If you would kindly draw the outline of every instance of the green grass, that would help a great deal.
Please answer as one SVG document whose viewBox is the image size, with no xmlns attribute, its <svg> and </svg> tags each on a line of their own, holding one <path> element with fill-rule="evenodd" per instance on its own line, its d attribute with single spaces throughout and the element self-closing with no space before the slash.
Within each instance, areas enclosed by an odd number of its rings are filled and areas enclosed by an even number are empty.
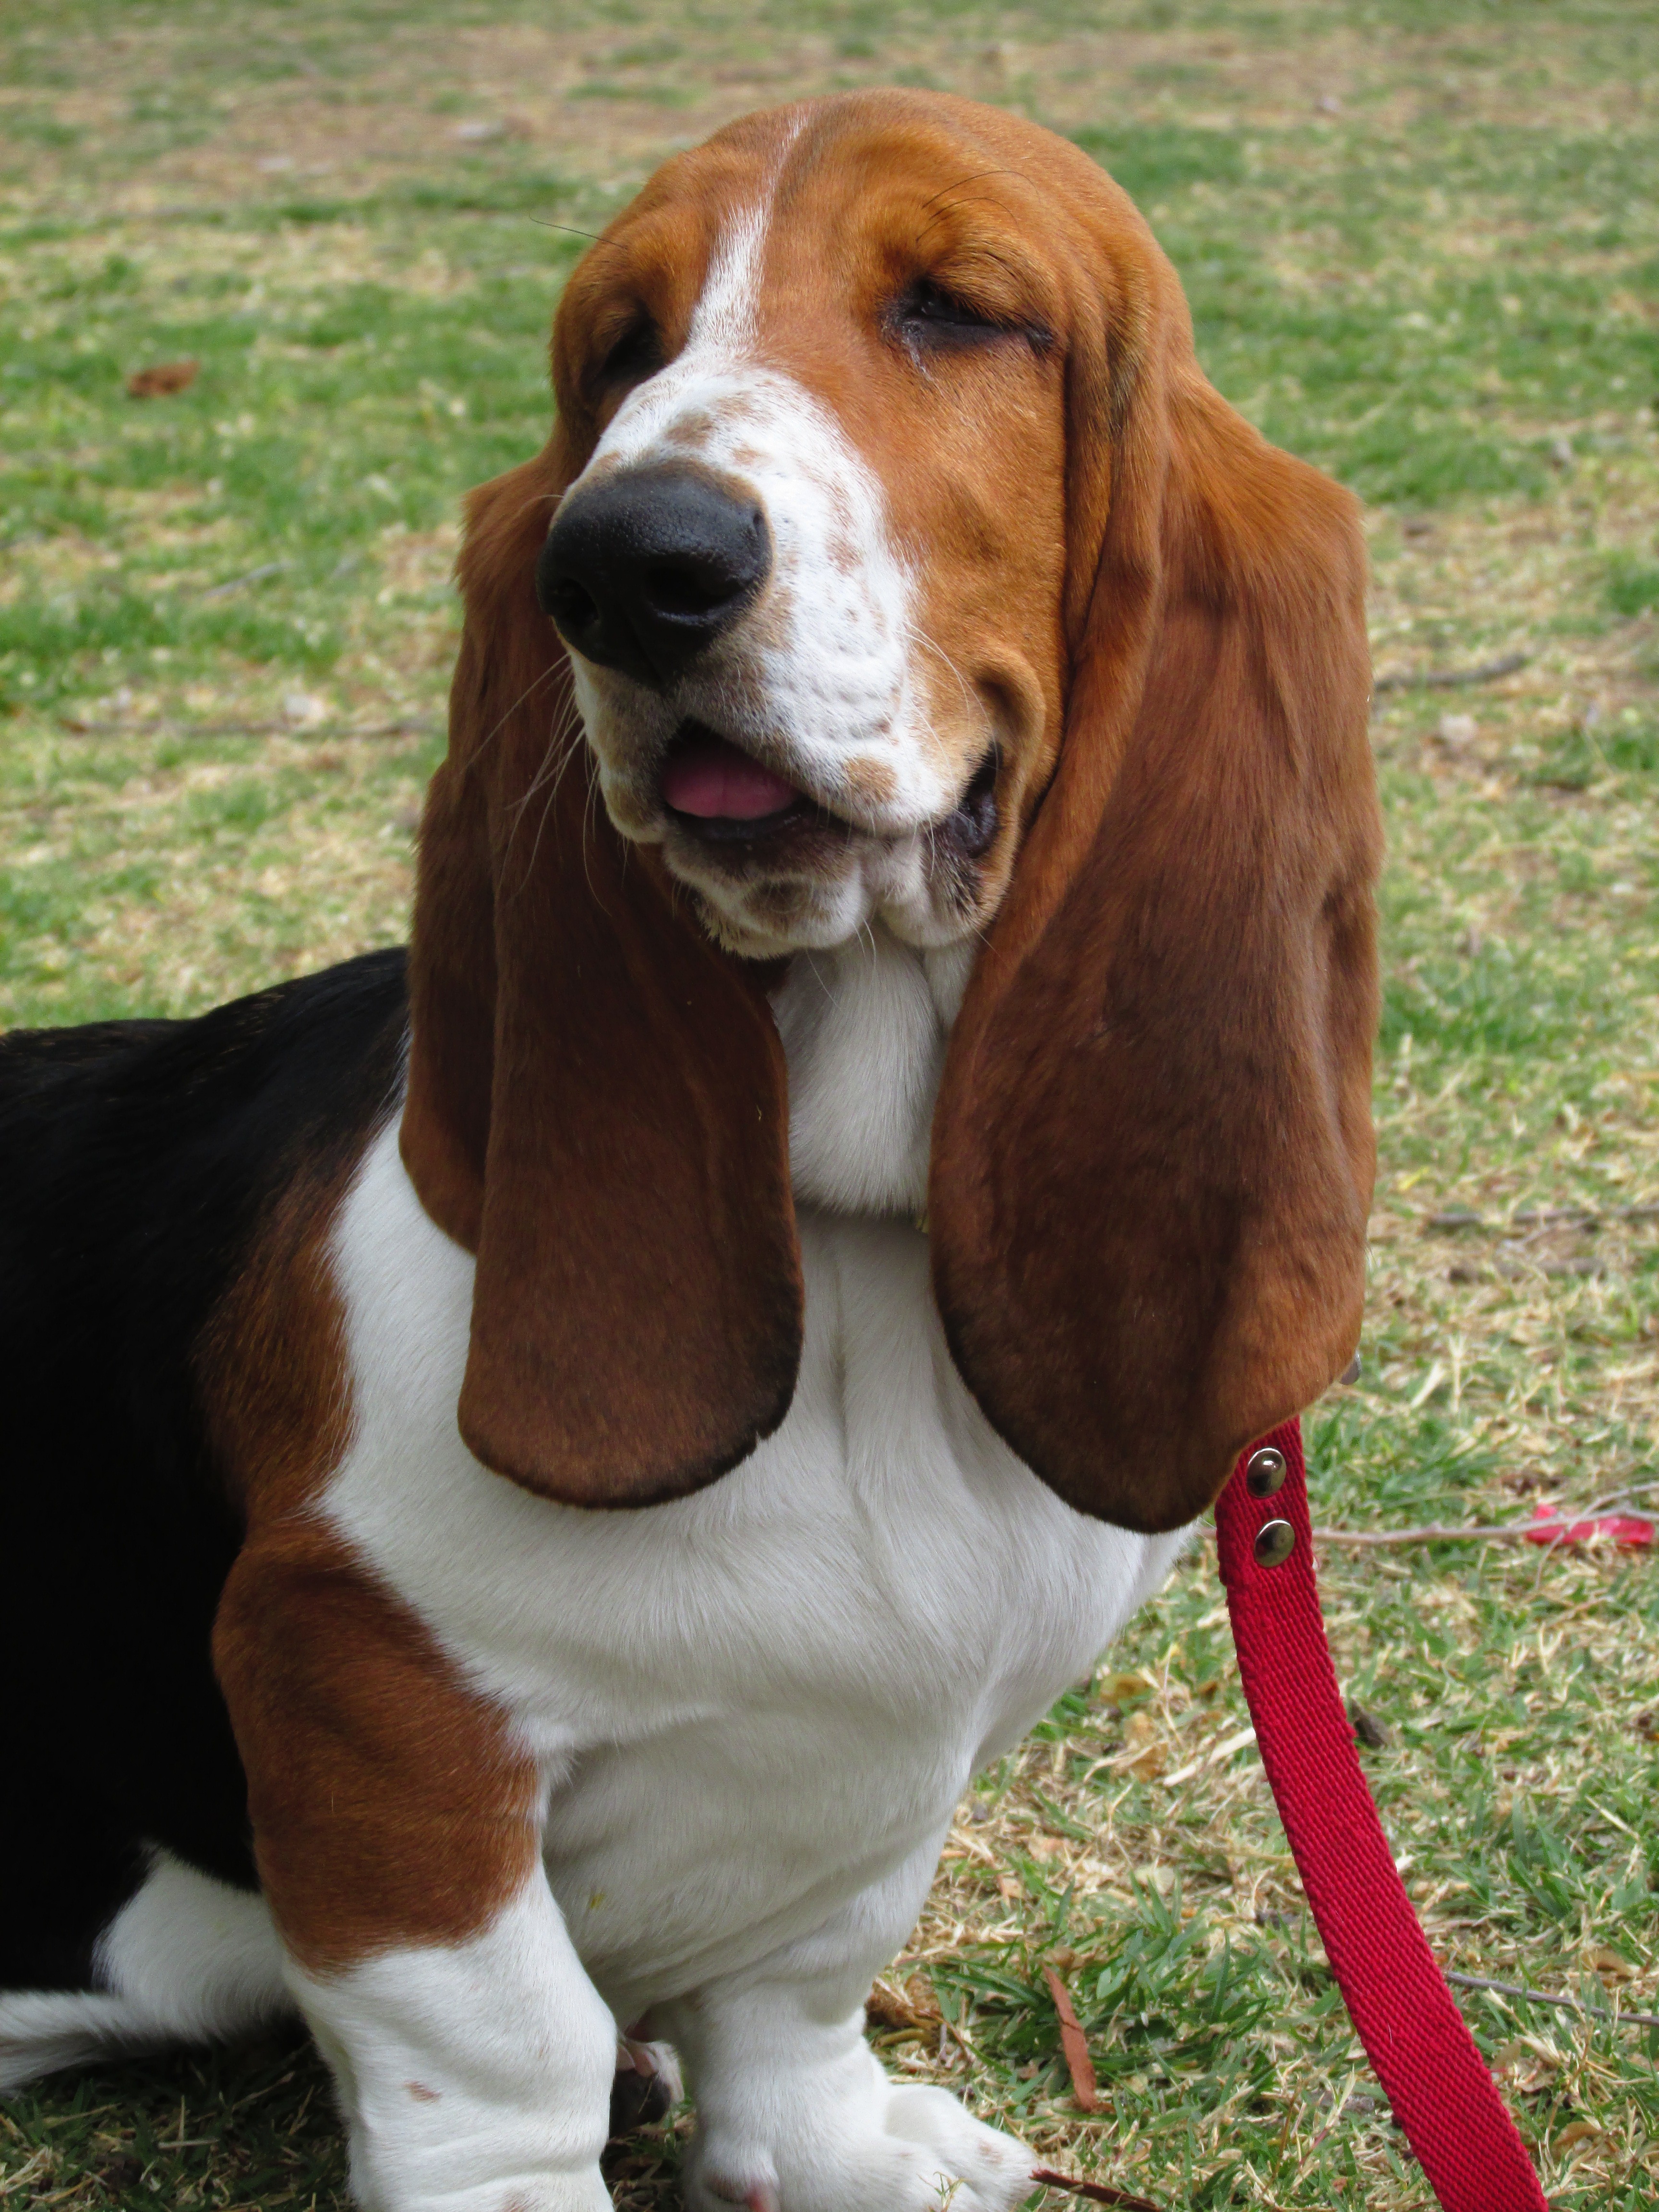
<svg viewBox="0 0 1659 2212">
<path fill-rule="evenodd" d="M 715 0 L 353 0 L 224 10 L 203 0 L 43 0 L 0 28 L 0 1019 L 16 1024 L 193 1009 L 404 933 L 415 804 L 437 754 L 455 622 L 449 579 L 460 491 L 534 449 L 546 432 L 546 322 L 574 255 L 668 149 L 763 101 L 867 82 L 933 82 L 1013 106 L 1073 134 L 1137 196 L 1182 274 L 1209 373 L 1269 434 L 1346 477 L 1369 501 L 1376 662 L 1399 676 L 1527 657 L 1498 683 L 1382 693 L 1374 732 L 1390 837 L 1377 1100 L 1381 1161 L 1363 1378 L 1312 1418 L 1316 1520 L 1349 1530 L 1515 1518 L 1659 1480 L 1659 27 L 1639 0 L 1168 6 L 1065 0 L 1016 9 L 836 0 L 740 9 Z M 1326 1972 L 1253 1748 L 1243 1720 L 1212 1552 L 1201 1547 L 1114 1651 L 965 1808 L 878 2039 L 890 2065 L 951 2082 L 1049 2156 L 1176 2207 L 1425 2208 Z M 1646 1559 L 1487 1547 L 1328 1548 L 1322 1566 L 1340 1680 L 1390 1733 L 1365 1764 L 1437 1951 L 1463 1971 L 1659 2012 L 1659 1601 Z M 13 2202 L 327 2208 L 343 2203 L 343 2164 L 321 2068 L 301 2045 L 277 2045 L 83 2075 L 0 2111 L 0 2187 Z M 1635 2212 L 1659 2197 L 1659 2097 L 1650 2032 L 1466 1991 L 1463 2004 L 1564 2212 Z M 1085 2022 L 1109 2112 L 1087 2121 L 1072 2106 L 1042 1965 L 1058 1963 Z M 685 2117 L 612 2154 L 619 2205 L 670 2206 Z M 127 398 L 133 369 L 191 356 L 197 380 L 172 398 Z"/>
</svg>

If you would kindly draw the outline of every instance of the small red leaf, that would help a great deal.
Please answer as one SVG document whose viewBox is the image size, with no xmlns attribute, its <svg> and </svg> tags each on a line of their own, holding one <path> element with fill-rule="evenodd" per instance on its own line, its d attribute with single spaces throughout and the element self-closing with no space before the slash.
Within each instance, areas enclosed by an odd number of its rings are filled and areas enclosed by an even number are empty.
<svg viewBox="0 0 1659 2212">
<path fill-rule="evenodd" d="M 1522 1530 L 1527 1540 L 1541 1545 L 1581 1544 L 1598 1535 L 1608 1535 L 1620 1548 L 1648 1548 L 1655 1542 L 1655 1529 L 1651 1521 L 1632 1516 L 1612 1515 L 1565 1522 L 1553 1505 L 1540 1504 L 1534 1508 L 1533 1521 Z"/>
</svg>

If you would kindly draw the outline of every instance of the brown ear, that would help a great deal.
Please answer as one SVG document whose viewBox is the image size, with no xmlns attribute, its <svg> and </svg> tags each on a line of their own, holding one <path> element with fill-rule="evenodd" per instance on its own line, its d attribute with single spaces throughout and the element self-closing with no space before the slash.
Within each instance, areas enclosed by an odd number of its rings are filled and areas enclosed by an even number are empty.
<svg viewBox="0 0 1659 2212">
<path fill-rule="evenodd" d="M 1173 274 L 1144 240 L 1127 368 L 1117 334 L 1073 373 L 1073 520 L 1087 560 L 1076 597 L 1073 672 L 1060 754 L 955 1029 L 936 1115 L 929 1209 L 936 1292 L 955 1359 L 993 1425 L 1076 1508 L 1144 1531 L 1180 1526 L 1217 1495 L 1242 1447 L 1315 1399 L 1349 1360 L 1358 1338 L 1374 1156 L 1368 1085 L 1377 999 L 1372 889 L 1381 851 L 1369 743 L 1363 551 L 1353 501 L 1318 474 L 1266 445 L 1201 380 Z"/>
<path fill-rule="evenodd" d="M 402 1154 L 428 1212 L 477 1256 L 470 1352 L 458 1413 L 464 1440 L 484 1463 L 547 1497 L 588 1505 L 641 1504 L 691 1491 L 733 1465 L 781 1421 L 793 1395 L 803 1300 L 788 1172 L 786 1069 L 759 976 L 716 950 L 676 902 L 652 856 L 623 845 L 595 795 L 562 648 L 533 596 L 532 566 L 571 469 L 556 441 L 543 457 L 473 494 L 460 571 L 466 623 L 452 694 L 450 753 L 432 783 L 422 826 L 410 964 L 412 1040 Z"/>
</svg>

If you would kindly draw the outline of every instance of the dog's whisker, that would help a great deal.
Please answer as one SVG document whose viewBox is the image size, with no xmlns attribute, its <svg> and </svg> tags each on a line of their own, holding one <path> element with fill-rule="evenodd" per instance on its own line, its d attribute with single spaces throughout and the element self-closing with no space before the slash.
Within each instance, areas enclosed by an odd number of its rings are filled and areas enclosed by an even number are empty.
<svg viewBox="0 0 1659 2212">
<path fill-rule="evenodd" d="M 473 748 L 472 757 L 477 758 L 495 740 L 518 712 L 532 700 L 545 684 L 556 680 L 567 671 L 566 664 L 561 660 L 550 663 L 501 713 Z"/>
<path fill-rule="evenodd" d="M 580 742 L 582 735 L 579 714 L 573 701 L 568 702 L 551 726 L 535 775 L 524 793 L 506 810 L 511 821 L 504 858 L 509 854 L 530 803 L 551 781 L 554 794 L 574 744 Z"/>
<path fill-rule="evenodd" d="M 554 758 L 556 750 L 569 734 L 568 720 L 553 725 L 535 775 L 523 794 L 507 809 L 514 826 L 509 833 L 508 846 L 532 800 L 540 793 L 550 776 L 556 774 L 558 766 Z"/>
<path fill-rule="evenodd" d="M 583 805 L 581 847 L 584 873 L 591 895 L 597 896 L 592 886 L 589 858 L 589 848 L 592 825 L 596 823 L 602 803 L 599 779 L 599 769 L 597 758 L 590 756 L 587 789 Z"/>
<path fill-rule="evenodd" d="M 544 829 L 556 801 L 561 784 L 572 760 L 586 749 L 579 716 L 573 714 L 574 728 L 567 726 L 551 736 L 533 791 L 539 787 L 546 788 L 532 848 L 520 883 L 520 893 L 532 878 Z M 509 838 L 508 850 L 529 797 L 528 793 Z M 547 773 L 556 747 L 562 746 L 550 775 Z"/>
</svg>

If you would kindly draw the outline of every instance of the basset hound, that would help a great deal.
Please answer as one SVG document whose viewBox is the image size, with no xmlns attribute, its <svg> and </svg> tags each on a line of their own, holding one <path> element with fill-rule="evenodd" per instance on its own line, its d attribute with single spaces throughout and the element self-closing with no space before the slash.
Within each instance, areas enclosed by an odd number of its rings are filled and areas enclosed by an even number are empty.
<svg viewBox="0 0 1659 2212">
<path fill-rule="evenodd" d="M 1177 279 L 1126 196 L 1075 149 L 1023 120 L 946 97 L 890 90 L 757 114 L 665 164 L 574 270 L 553 329 L 556 424 L 544 452 L 471 496 L 449 750 L 426 801 L 411 941 L 198 1018 L 12 1036 L 1 1048 L 10 1808 L 0 1829 L 0 2081 L 299 2009 L 334 2071 L 359 2200 L 379 2212 L 596 2212 L 617 2052 L 660 2100 L 678 2053 L 697 2109 L 684 2191 L 695 2212 L 1006 2212 L 1031 2190 L 1032 2155 L 937 2087 L 890 2081 L 860 2033 L 865 1992 L 912 1928 L 960 1793 L 1079 1676 L 1164 1576 L 1244 1444 L 1321 1394 L 1355 1348 L 1373 1157 L 1368 1099 L 1379 833 L 1368 744 L 1363 549 L 1351 498 L 1259 437 L 1201 377 Z"/>
</svg>

